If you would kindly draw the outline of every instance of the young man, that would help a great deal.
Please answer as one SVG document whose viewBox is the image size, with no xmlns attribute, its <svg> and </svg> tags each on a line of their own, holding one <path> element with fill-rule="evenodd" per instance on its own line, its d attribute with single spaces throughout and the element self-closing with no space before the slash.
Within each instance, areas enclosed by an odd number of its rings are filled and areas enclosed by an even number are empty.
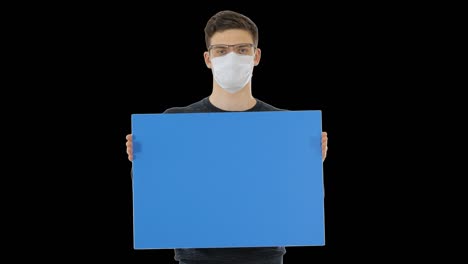
<svg viewBox="0 0 468 264">
<path fill-rule="evenodd" d="M 213 83 L 211 95 L 199 101 L 184 107 L 175 107 L 167 109 L 164 113 L 225 112 L 240 111 L 282 111 L 282 110 L 253 97 L 251 79 L 254 66 L 258 65 L 261 55 L 261 50 L 257 47 L 258 41 L 258 29 L 252 20 L 241 14 L 231 11 L 221 11 L 209 19 L 205 28 L 205 38 L 207 50 L 204 54 L 204 59 L 207 67 L 211 69 L 213 74 Z M 281 264 L 286 251 L 284 247 L 260 247 L 258 248 L 227 248 L 205 249 L 175 249 L 175 258 L 180 264 L 203 263 L 232 263 Z M 132 134 L 126 136 L 127 153 L 129 160 L 133 160 Z M 327 133 L 322 132 L 322 152 L 324 161 L 327 151 Z"/>
</svg>

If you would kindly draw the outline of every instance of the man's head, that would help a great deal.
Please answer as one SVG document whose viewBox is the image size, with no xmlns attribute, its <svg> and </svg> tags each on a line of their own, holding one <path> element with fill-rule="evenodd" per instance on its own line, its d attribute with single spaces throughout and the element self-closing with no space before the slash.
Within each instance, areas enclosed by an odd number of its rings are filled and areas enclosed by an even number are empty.
<svg viewBox="0 0 468 264">
<path fill-rule="evenodd" d="M 207 67 L 213 70 L 215 83 L 215 87 L 220 87 L 231 93 L 235 93 L 250 84 L 253 68 L 259 63 L 261 51 L 258 47 L 258 29 L 254 22 L 246 16 L 236 12 L 227 10 L 228 11 L 220 11 L 210 18 L 205 28 L 205 39 L 207 50 L 204 54 L 204 57 Z"/>
<path fill-rule="evenodd" d="M 226 11 L 221 11 L 212 16 L 207 23 L 204 30 L 205 34 L 205 39 L 207 50 L 212 43 L 212 37 L 217 33 L 221 33 L 224 31 L 233 29 L 246 31 L 249 35 L 250 33 L 251 40 L 255 47 L 257 47 L 259 38 L 258 33 L 258 29 L 255 23 L 249 18 L 239 13 L 228 10 L 224 10 Z"/>
</svg>

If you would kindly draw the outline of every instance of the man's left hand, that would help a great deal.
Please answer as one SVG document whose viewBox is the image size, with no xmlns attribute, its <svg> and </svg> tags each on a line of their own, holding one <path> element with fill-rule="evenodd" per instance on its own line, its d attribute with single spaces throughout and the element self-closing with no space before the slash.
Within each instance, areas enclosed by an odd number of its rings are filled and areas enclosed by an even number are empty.
<svg viewBox="0 0 468 264">
<path fill-rule="evenodd" d="M 324 161 L 327 155 L 328 145 L 327 147 L 328 141 L 327 132 L 322 132 L 322 139 L 321 143 L 322 149 L 322 160 Z"/>
</svg>

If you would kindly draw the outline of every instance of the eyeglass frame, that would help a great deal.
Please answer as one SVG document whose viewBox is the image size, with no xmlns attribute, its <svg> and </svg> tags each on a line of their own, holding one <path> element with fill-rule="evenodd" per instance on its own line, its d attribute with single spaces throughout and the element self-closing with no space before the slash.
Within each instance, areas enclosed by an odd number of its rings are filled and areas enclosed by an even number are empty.
<svg viewBox="0 0 468 264">
<path fill-rule="evenodd" d="M 252 43 L 240 43 L 236 44 L 230 44 L 232 45 L 224 44 L 220 44 L 210 45 L 208 48 L 208 53 L 210 53 L 212 48 L 219 46 L 223 47 L 227 47 L 230 51 L 231 47 L 234 47 L 243 45 L 247 45 L 251 48 L 254 48 L 254 54 L 257 47 Z"/>
</svg>

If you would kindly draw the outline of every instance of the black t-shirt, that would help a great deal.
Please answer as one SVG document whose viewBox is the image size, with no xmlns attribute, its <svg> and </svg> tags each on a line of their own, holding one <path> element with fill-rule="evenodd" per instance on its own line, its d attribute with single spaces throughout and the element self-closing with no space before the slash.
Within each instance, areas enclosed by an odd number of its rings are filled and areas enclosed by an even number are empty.
<svg viewBox="0 0 468 264">
<path fill-rule="evenodd" d="M 218 108 L 210 102 L 209 97 L 206 97 L 201 100 L 190 105 L 183 107 L 173 107 L 168 109 L 163 113 L 189 113 L 212 112 L 230 112 Z M 252 108 L 242 112 L 268 111 L 285 111 L 282 109 L 280 109 L 266 103 L 256 98 L 256 104 Z"/>
<path fill-rule="evenodd" d="M 175 249 L 175 260 L 180 261 L 188 260 L 193 261 L 236 261 L 236 263 L 243 263 L 241 261 L 245 261 L 264 260 L 269 258 L 280 257 L 286 253 L 285 247 L 255 247 L 233 248 L 213 248 Z M 173 107 L 168 109 L 163 113 L 189 113 L 212 112 L 230 112 L 218 108 L 211 103 L 208 97 L 206 97 L 201 100 L 185 107 Z M 266 111 L 284 111 L 283 109 L 279 109 L 256 98 L 256 104 L 245 112 Z"/>
</svg>

